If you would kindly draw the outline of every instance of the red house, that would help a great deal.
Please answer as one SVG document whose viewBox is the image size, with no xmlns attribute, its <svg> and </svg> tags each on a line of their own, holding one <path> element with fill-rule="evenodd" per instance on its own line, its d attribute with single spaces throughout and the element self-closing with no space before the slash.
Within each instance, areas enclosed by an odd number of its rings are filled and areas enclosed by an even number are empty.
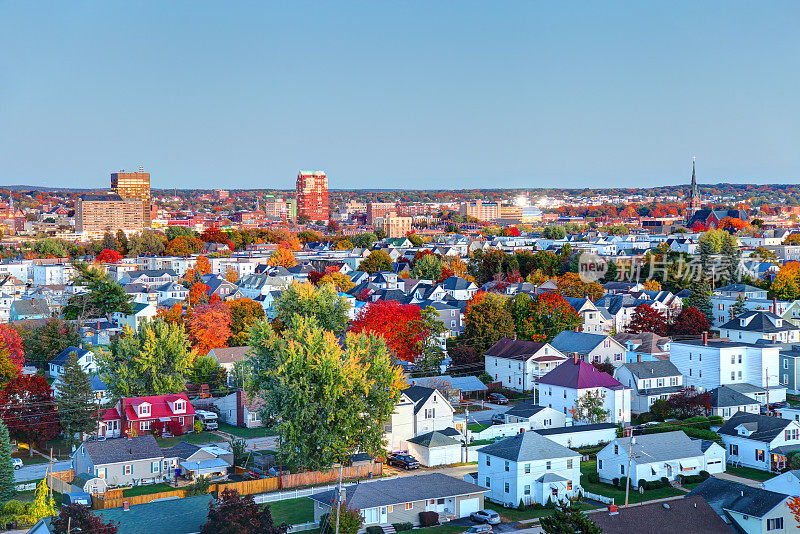
<svg viewBox="0 0 800 534">
<path fill-rule="evenodd" d="M 172 421 L 178 421 L 184 433 L 192 431 L 194 427 L 195 411 L 185 393 L 120 399 L 114 408 L 108 409 L 101 418 L 98 429 L 98 435 L 110 438 L 124 436 L 132 437 L 151 432 L 154 422 L 159 421 L 166 425 Z"/>
</svg>

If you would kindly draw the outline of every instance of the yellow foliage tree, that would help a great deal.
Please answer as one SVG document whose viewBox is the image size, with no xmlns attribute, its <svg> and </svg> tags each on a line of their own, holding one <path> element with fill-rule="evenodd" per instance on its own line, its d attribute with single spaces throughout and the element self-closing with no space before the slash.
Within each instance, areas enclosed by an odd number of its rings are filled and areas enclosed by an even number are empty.
<svg viewBox="0 0 800 534">
<path fill-rule="evenodd" d="M 236 283 L 239 279 L 239 275 L 237 271 L 230 267 L 227 267 L 224 274 L 224 277 L 228 282 L 232 283 Z"/>
<path fill-rule="evenodd" d="M 287 268 L 292 267 L 297 265 L 294 255 L 291 250 L 281 245 L 270 257 L 267 262 L 269 266 L 281 266 Z"/>
<path fill-rule="evenodd" d="M 661 291 L 662 287 L 660 283 L 656 280 L 648 280 L 644 282 L 643 286 L 645 290 L 650 291 Z"/>
<path fill-rule="evenodd" d="M 776 298 L 783 300 L 794 300 L 800 297 L 800 263 L 796 262 L 790 262 L 781 267 L 772 284 L 771 291 Z"/>
<path fill-rule="evenodd" d="M 319 281 L 319 286 L 320 286 L 326 283 L 331 283 L 340 292 L 346 292 L 353 288 L 355 284 L 352 281 L 348 276 L 339 272 L 332 272 L 323 276 Z"/>
</svg>

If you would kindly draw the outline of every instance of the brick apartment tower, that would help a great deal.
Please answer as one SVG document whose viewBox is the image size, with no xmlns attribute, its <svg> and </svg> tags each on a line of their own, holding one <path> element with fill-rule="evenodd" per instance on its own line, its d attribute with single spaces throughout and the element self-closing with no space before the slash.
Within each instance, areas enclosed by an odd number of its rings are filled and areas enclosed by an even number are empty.
<svg viewBox="0 0 800 534">
<path fill-rule="evenodd" d="M 111 189 L 123 199 L 134 199 L 142 202 L 143 218 L 145 227 L 151 227 L 150 190 L 150 172 L 146 173 L 140 165 L 138 172 L 126 172 L 122 171 L 111 174 Z"/>
<path fill-rule="evenodd" d="M 299 171 L 296 182 L 297 208 L 298 217 L 304 215 L 311 221 L 329 221 L 328 183 L 327 175 L 321 171 Z"/>
</svg>

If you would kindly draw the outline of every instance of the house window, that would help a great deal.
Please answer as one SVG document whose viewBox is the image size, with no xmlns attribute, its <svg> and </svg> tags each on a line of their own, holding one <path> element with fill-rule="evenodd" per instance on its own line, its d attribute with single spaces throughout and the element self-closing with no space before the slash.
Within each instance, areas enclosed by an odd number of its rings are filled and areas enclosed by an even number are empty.
<svg viewBox="0 0 800 534">
<path fill-rule="evenodd" d="M 510 491 L 510 484 L 507 482 L 505 482 L 504 485 L 504 491 L 505 493 L 509 493 Z"/>
<path fill-rule="evenodd" d="M 168 471 L 170 467 L 170 461 L 166 460 L 163 463 L 163 469 L 164 471 Z"/>
<path fill-rule="evenodd" d="M 435 418 L 435 408 L 425 409 L 425 418 L 427 419 L 431 419 Z"/>
<path fill-rule="evenodd" d="M 738 363 L 741 364 L 742 362 L 742 357 L 741 353 L 738 357 Z"/>
<path fill-rule="evenodd" d="M 602 469 L 603 468 L 603 464 L 602 460 L 598 460 L 598 469 Z"/>
<path fill-rule="evenodd" d="M 572 489 L 572 482 L 571 480 L 567 482 L 566 489 L 569 491 L 573 490 Z"/>
<path fill-rule="evenodd" d="M 151 420 L 147 420 L 145 421 L 141 421 L 140 424 L 140 429 L 143 430 L 149 430 L 151 425 Z"/>
<path fill-rule="evenodd" d="M 409 502 L 410 503 L 405 503 L 405 510 L 411 510 L 413 507 L 413 503 Z"/>
<path fill-rule="evenodd" d="M 131 474 L 132 470 L 132 465 L 128 464 L 123 466 L 123 473 L 124 475 L 128 475 Z"/>
<path fill-rule="evenodd" d="M 783 362 L 783 367 L 784 369 L 788 369 L 788 360 L 785 359 Z"/>
<path fill-rule="evenodd" d="M 767 531 L 775 530 L 779 530 L 783 529 L 783 517 L 778 517 L 776 518 L 767 519 Z"/>
<path fill-rule="evenodd" d="M 148 404 L 144 404 L 139 406 L 139 415 L 143 415 L 142 416 L 151 414 L 150 413 L 150 405 Z"/>
<path fill-rule="evenodd" d="M 159 462 L 157 461 L 153 462 L 151 462 L 151 473 L 155 473 L 159 472 Z"/>
<path fill-rule="evenodd" d="M 552 462 L 551 461 L 547 461 L 546 464 L 546 470 L 551 470 L 552 466 Z"/>
<path fill-rule="evenodd" d="M 732 371 L 731 374 L 731 379 L 732 381 L 735 380 L 735 371 Z"/>
<path fill-rule="evenodd" d="M 678 378 L 676 377 L 671 377 L 670 380 L 670 385 L 673 386 L 677 386 L 678 384 Z"/>
<path fill-rule="evenodd" d="M 378 508 L 372 508 L 364 510 L 364 523 L 377 523 L 379 520 L 379 512 Z"/>
<path fill-rule="evenodd" d="M 567 462 L 567 469 L 572 469 L 573 467 L 573 461 L 572 459 L 568 459 Z"/>
<path fill-rule="evenodd" d="M 620 474 L 624 475 L 625 473 L 625 467 L 624 465 L 620 465 Z"/>
<path fill-rule="evenodd" d="M 510 466 L 508 461 L 505 461 L 504 464 L 504 468 L 507 473 L 510 469 Z"/>
<path fill-rule="evenodd" d="M 616 456 L 619 452 L 618 449 L 618 445 L 615 444 L 614 447 L 614 453 Z"/>
<path fill-rule="evenodd" d="M 524 488 L 524 495 L 530 495 L 531 488 L 530 485 L 525 485 Z"/>
<path fill-rule="evenodd" d="M 181 426 L 185 425 L 184 424 L 184 418 L 182 415 L 180 418 L 179 416 L 179 421 Z"/>
<path fill-rule="evenodd" d="M 558 489 L 553 487 L 551 492 L 553 497 L 558 497 Z"/>
<path fill-rule="evenodd" d="M 183 411 L 184 409 L 184 405 L 183 401 L 179 401 L 175 403 L 175 410 L 178 411 Z"/>
<path fill-rule="evenodd" d="M 486 477 L 485 480 L 485 486 L 488 488 L 492 487 L 491 486 L 490 482 L 490 478 L 488 477 Z"/>
<path fill-rule="evenodd" d="M 764 460 L 764 450 L 757 450 L 759 449 L 755 450 L 755 460 L 763 462 Z"/>
<path fill-rule="evenodd" d="M 95 468 L 95 476 L 99 478 L 104 479 L 106 478 L 106 468 Z"/>
<path fill-rule="evenodd" d="M 735 355 L 731 355 L 731 364 L 735 364 Z"/>
<path fill-rule="evenodd" d="M 526 474 L 530 474 L 531 470 L 530 464 L 529 463 L 524 465 L 524 473 Z"/>
<path fill-rule="evenodd" d="M 490 466 L 491 465 L 490 461 L 490 457 L 488 455 L 486 458 L 486 466 Z"/>
</svg>

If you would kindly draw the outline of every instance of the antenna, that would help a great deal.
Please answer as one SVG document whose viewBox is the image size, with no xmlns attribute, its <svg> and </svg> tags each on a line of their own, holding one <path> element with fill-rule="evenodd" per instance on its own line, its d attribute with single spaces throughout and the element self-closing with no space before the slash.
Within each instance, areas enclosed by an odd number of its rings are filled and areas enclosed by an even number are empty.
<svg viewBox="0 0 800 534">
<path fill-rule="evenodd" d="M 144 172 L 143 166 L 141 164 L 139 167 L 139 172 L 142 173 Z"/>
</svg>

